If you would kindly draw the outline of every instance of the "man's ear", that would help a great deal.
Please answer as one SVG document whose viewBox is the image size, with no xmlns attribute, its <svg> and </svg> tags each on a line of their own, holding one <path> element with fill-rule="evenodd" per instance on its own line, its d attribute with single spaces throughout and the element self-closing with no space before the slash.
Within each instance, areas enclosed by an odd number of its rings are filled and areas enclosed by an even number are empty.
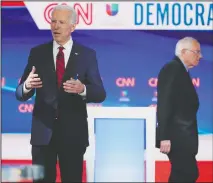
<svg viewBox="0 0 213 183">
<path fill-rule="evenodd" d="M 72 24 L 71 27 L 71 33 L 75 30 L 76 26 L 76 24 Z"/>
</svg>

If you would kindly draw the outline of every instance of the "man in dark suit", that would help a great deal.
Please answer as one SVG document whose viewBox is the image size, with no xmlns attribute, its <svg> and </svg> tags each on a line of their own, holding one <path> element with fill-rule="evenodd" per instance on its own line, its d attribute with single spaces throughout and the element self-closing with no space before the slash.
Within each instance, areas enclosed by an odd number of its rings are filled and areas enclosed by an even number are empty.
<svg viewBox="0 0 213 183">
<path fill-rule="evenodd" d="M 157 109 L 157 119 L 158 123 L 157 132 L 157 146 L 161 152 L 167 154 L 171 164 L 171 171 L 169 179 L 169 182 L 195 182 L 197 179 L 199 174 L 196 159 L 196 155 L 198 151 L 198 132 L 196 115 L 199 107 L 199 102 L 197 94 L 192 82 L 189 72 L 189 69 L 198 65 L 201 55 L 200 44 L 193 38 L 187 37 L 178 41 L 176 47 L 176 57 L 170 62 L 164 65 L 158 76 L 158 81 L 157 90 L 158 94 Z"/>
<path fill-rule="evenodd" d="M 56 176 L 56 162 L 58 156 L 61 174 L 61 178 L 63 182 L 81 182 L 82 178 L 83 156 L 89 143 L 88 140 L 88 129 L 86 103 L 92 102 L 99 103 L 105 100 L 106 94 L 99 72 L 95 51 L 73 41 L 70 35 L 74 30 L 76 25 L 76 13 L 74 9 L 66 5 L 59 5 L 54 8 L 51 21 L 51 29 L 54 40 L 48 43 L 37 46 L 31 49 L 28 62 L 16 91 L 16 96 L 18 100 L 25 101 L 29 99 L 36 93 L 35 102 L 32 120 L 31 138 L 32 152 L 32 164 L 43 165 L 45 170 L 45 178 L 41 181 L 48 182 L 55 182 Z"/>
</svg>

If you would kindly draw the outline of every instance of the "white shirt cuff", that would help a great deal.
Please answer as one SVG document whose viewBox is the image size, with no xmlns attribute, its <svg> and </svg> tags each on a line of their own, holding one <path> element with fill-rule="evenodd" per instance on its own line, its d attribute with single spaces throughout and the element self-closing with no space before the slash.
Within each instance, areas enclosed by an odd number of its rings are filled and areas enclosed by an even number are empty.
<svg viewBox="0 0 213 183">
<path fill-rule="evenodd" d="M 32 90 L 30 89 L 26 89 L 26 82 L 24 82 L 23 89 L 23 93 L 26 94 Z"/>
<path fill-rule="evenodd" d="M 84 84 L 84 91 L 81 93 L 78 94 L 82 96 L 82 97 L 86 97 L 86 86 Z"/>
</svg>

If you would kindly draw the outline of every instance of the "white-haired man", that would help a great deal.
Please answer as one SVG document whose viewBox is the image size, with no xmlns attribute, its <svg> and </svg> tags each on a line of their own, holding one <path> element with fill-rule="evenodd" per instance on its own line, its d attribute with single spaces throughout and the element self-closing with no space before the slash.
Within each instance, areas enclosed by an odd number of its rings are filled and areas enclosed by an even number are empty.
<svg viewBox="0 0 213 183">
<path fill-rule="evenodd" d="M 171 171 L 169 179 L 169 182 L 195 182 L 199 175 L 196 158 L 196 155 L 198 151 L 198 132 L 196 115 L 199 107 L 199 103 L 198 96 L 192 82 L 189 72 L 190 69 L 198 65 L 199 61 L 202 56 L 199 42 L 195 39 L 190 37 L 185 37 L 177 42 L 175 54 L 176 56 L 172 61 L 164 65 L 160 71 L 158 77 L 158 81 L 157 90 L 158 94 L 157 109 L 157 119 L 158 123 L 156 139 L 156 144 L 162 153 L 167 154 L 171 164 Z"/>
<path fill-rule="evenodd" d="M 33 164 L 44 165 L 44 176 L 43 182 L 55 182 L 56 178 L 56 164 L 58 156 L 62 182 L 81 182 L 82 178 L 83 156 L 89 143 L 88 140 L 88 129 L 86 103 L 91 102 L 95 103 L 104 101 L 106 94 L 99 72 L 95 51 L 91 49 L 79 44 L 72 40 L 71 33 L 75 30 L 76 24 L 76 13 L 74 9 L 66 5 L 58 5 L 53 10 L 51 21 L 51 29 L 54 40 L 48 43 L 37 46 L 31 49 L 28 62 L 16 91 L 16 96 L 18 100 L 25 101 L 32 97 L 36 91 L 35 103 L 33 112 L 31 136 L 32 154 L 32 160 Z"/>
</svg>

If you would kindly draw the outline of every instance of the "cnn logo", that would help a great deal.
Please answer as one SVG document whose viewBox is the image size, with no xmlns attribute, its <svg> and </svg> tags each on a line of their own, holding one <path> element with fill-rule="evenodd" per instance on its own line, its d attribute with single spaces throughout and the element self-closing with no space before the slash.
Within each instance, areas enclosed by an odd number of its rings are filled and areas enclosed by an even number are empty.
<svg viewBox="0 0 213 183">
<path fill-rule="evenodd" d="M 116 85 L 119 87 L 135 87 L 135 85 L 136 79 L 133 77 L 120 77 L 116 79 Z"/>
<path fill-rule="evenodd" d="M 84 7 L 83 5 L 79 3 L 75 3 L 74 2 L 73 7 L 75 10 L 78 16 L 77 17 L 77 24 L 79 24 L 80 19 L 81 19 L 83 23 L 87 25 L 91 25 L 92 24 L 93 16 L 92 17 L 93 13 L 93 4 L 91 3 L 85 3 Z M 44 11 L 44 18 L 47 23 L 51 23 L 51 15 L 54 8 L 54 7 L 58 5 L 60 3 L 52 3 L 47 6 L 46 7 Z M 61 5 L 68 5 L 65 3 L 61 3 Z"/>
<path fill-rule="evenodd" d="M 18 108 L 19 112 L 24 113 L 31 113 L 33 111 L 34 105 L 32 104 L 23 104 L 23 103 L 19 105 Z"/>
<path fill-rule="evenodd" d="M 157 87 L 158 79 L 159 78 L 150 78 L 148 81 L 148 85 L 151 87 Z M 192 78 L 192 82 L 194 86 L 198 88 L 199 86 L 200 88 L 200 78 Z"/>
</svg>

